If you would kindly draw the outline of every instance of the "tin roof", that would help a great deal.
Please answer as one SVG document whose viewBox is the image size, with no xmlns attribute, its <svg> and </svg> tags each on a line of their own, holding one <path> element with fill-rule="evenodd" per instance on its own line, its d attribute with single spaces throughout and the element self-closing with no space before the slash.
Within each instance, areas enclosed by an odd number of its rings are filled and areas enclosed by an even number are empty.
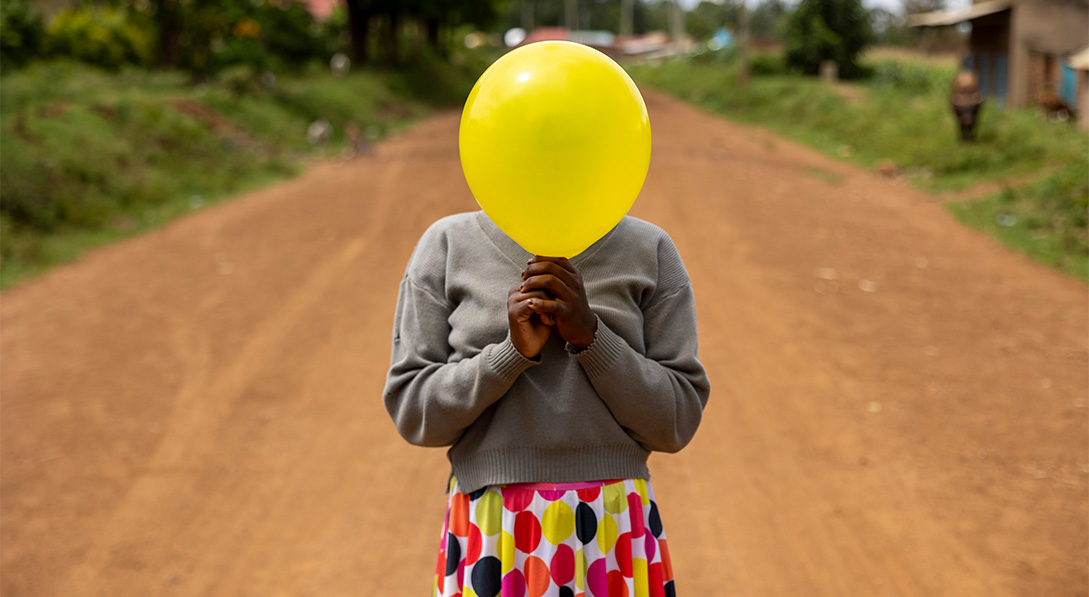
<svg viewBox="0 0 1089 597">
<path fill-rule="evenodd" d="M 1075 69 L 1082 70 L 1089 70 L 1089 46 L 1086 47 L 1070 55 L 1067 59 L 1069 66 Z"/>
<path fill-rule="evenodd" d="M 940 26 L 951 25 L 967 21 L 1011 9 L 1012 0 L 990 0 L 985 2 L 976 3 L 966 7 L 950 10 L 921 13 L 908 16 L 907 23 L 910 27 Z"/>
</svg>

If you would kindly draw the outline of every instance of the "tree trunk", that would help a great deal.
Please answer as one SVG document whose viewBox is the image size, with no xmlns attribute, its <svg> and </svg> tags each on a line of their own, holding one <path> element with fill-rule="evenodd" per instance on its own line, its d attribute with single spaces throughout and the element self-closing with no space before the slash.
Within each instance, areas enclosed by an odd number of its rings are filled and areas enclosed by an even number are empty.
<svg viewBox="0 0 1089 597">
<path fill-rule="evenodd" d="M 383 42 L 384 60 L 391 64 L 400 64 L 400 40 L 402 19 L 399 11 L 393 10 L 387 16 L 386 28 L 383 31 Z"/>
<path fill-rule="evenodd" d="M 372 11 L 364 7 L 362 0 L 346 0 L 349 19 L 349 29 L 351 40 L 352 59 L 355 64 L 362 65 L 368 63 L 370 58 L 369 43 L 369 34 Z"/>
<path fill-rule="evenodd" d="M 534 8 L 533 0 L 521 0 L 521 13 L 520 26 L 528 35 L 534 28 Z"/>
<path fill-rule="evenodd" d="M 156 61 L 159 66 L 165 68 L 172 68 L 178 66 L 180 51 L 180 37 L 182 26 L 182 15 L 177 0 L 155 0 L 155 18 L 158 35 L 157 45 L 158 44 Z"/>
<path fill-rule="evenodd" d="M 442 56 L 446 55 L 445 49 L 441 43 L 440 34 L 441 21 L 436 17 L 426 17 L 426 35 L 428 44 L 438 55 Z"/>
</svg>

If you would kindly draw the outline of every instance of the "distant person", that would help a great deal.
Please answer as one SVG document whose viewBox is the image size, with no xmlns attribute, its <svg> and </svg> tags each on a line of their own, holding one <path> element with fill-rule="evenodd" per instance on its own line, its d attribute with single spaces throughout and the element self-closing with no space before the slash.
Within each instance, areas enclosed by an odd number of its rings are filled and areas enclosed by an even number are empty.
<svg viewBox="0 0 1089 597">
<path fill-rule="evenodd" d="M 983 101 L 979 86 L 978 76 L 971 69 L 961 69 L 954 79 L 951 96 L 951 105 L 960 129 L 960 138 L 962 142 L 974 141 L 974 129 L 976 125 L 978 114 Z"/>
<path fill-rule="evenodd" d="M 445 526 L 441 538 L 433 594 L 439 597 L 517 595 L 625 595 L 641 597 L 676 595 L 669 549 L 646 464 L 651 451 L 675 452 L 687 444 L 697 430 L 709 393 L 709 381 L 697 353 L 696 320 L 692 284 L 671 238 L 657 226 L 628 216 L 586 251 L 569 259 L 530 255 L 480 211 L 443 217 L 422 236 L 408 264 L 395 312 L 391 363 L 384 392 L 385 405 L 402 437 L 420 446 L 447 446 L 452 469 Z"/>
<path fill-rule="evenodd" d="M 354 122 L 348 122 L 345 128 L 345 138 L 349 141 L 352 152 L 352 157 L 372 155 L 374 151 L 373 145 L 365 139 L 363 134 L 358 125 Z"/>
</svg>

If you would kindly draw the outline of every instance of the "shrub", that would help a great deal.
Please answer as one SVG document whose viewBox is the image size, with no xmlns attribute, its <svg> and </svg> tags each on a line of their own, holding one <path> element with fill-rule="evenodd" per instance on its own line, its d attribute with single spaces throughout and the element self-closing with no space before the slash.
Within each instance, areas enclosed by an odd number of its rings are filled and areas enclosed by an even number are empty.
<svg viewBox="0 0 1089 597">
<path fill-rule="evenodd" d="M 751 74 L 756 76 L 765 75 L 778 75 L 787 74 L 789 71 L 783 56 L 779 54 L 767 52 L 756 52 L 751 55 L 749 67 Z"/>
<path fill-rule="evenodd" d="M 148 27 L 140 21 L 139 15 L 123 9 L 108 7 L 82 6 L 63 10 L 49 24 L 46 48 L 50 54 L 73 58 L 111 70 L 116 70 L 125 65 L 144 65 L 149 63 L 152 51 L 153 37 Z"/>
<path fill-rule="evenodd" d="M 877 87 L 894 89 L 898 92 L 903 92 L 915 94 L 928 93 L 936 90 L 947 91 L 955 74 L 951 68 L 936 68 L 923 64 L 915 64 L 892 60 L 875 61 L 870 68 L 870 75 L 872 84 Z"/>
<path fill-rule="evenodd" d="M 39 55 L 42 49 L 45 32 L 41 17 L 31 8 L 26 0 L 6 0 L 0 4 L 0 27 L 2 31 L 0 38 L 0 69 L 7 70 L 20 67 Z"/>
<path fill-rule="evenodd" d="M 817 75 L 821 62 L 832 59 L 838 66 L 839 75 L 844 78 L 857 78 L 866 73 L 858 61 L 859 54 L 873 40 L 873 33 L 866 10 L 859 0 L 802 0 L 787 21 L 784 47 L 786 63 L 808 75 Z"/>
<path fill-rule="evenodd" d="M 224 69 L 241 65 L 249 66 L 258 71 L 291 69 L 315 60 L 327 60 L 331 55 L 328 42 L 322 37 L 326 32 L 324 27 L 316 22 L 303 3 L 290 0 L 257 3 L 250 0 L 226 0 L 217 2 L 196 2 L 187 8 L 185 16 L 186 27 L 179 41 L 179 66 L 201 77 L 214 74 Z"/>
</svg>

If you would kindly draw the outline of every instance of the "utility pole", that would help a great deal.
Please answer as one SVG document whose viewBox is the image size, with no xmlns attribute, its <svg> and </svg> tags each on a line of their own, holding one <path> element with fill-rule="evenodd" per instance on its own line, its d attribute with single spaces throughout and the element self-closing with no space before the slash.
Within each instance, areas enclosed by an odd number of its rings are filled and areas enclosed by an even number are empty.
<svg viewBox="0 0 1089 597">
<path fill-rule="evenodd" d="M 577 0 L 566 0 L 565 5 L 565 25 L 568 31 L 572 32 L 578 29 Z"/>
<path fill-rule="evenodd" d="M 528 33 L 532 31 L 533 27 L 534 13 L 534 0 L 521 0 L 521 28 Z"/>
<path fill-rule="evenodd" d="M 749 54 L 748 48 L 749 44 L 749 12 L 746 4 L 746 0 L 740 0 L 740 19 L 739 27 L 740 31 L 739 40 L 739 64 L 738 83 L 740 87 L 747 87 L 750 75 Z"/>
<path fill-rule="evenodd" d="M 680 0 L 672 0 L 672 20 L 672 33 L 674 49 L 675 53 L 679 54 L 683 51 L 684 14 L 680 4 Z"/>
<path fill-rule="evenodd" d="M 633 20 L 634 0 L 621 0 L 619 35 L 623 37 L 633 36 Z"/>
</svg>

